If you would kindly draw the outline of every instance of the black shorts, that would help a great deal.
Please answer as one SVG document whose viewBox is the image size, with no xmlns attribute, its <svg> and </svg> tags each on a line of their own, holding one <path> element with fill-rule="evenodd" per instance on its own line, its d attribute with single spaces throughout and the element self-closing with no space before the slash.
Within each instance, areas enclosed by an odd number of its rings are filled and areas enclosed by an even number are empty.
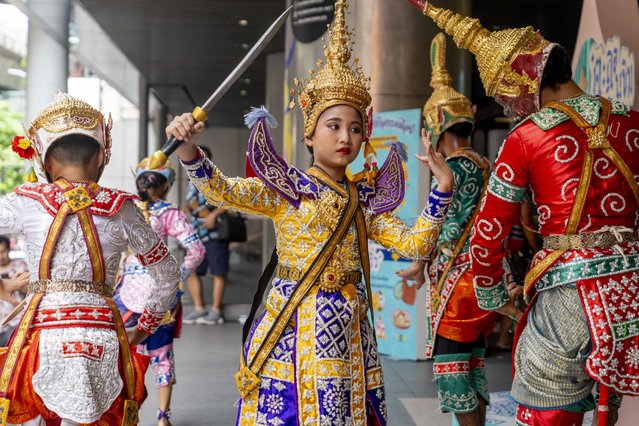
<svg viewBox="0 0 639 426">
<path fill-rule="evenodd" d="M 195 271 L 200 276 L 206 275 L 208 269 L 212 275 L 226 275 L 229 270 L 229 245 L 228 241 L 213 239 L 204 243 L 206 253 L 204 259 Z"/>
<path fill-rule="evenodd" d="M 481 334 L 475 342 L 460 342 L 448 339 L 437 334 L 434 351 L 434 355 L 445 355 L 463 353 L 471 353 L 475 349 L 486 348 L 487 344 L 486 340 Z"/>
</svg>

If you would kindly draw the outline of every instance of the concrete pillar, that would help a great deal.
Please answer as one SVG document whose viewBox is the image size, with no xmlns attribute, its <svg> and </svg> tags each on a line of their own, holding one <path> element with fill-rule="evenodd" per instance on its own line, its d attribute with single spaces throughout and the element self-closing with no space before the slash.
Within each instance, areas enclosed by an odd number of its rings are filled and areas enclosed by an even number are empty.
<svg viewBox="0 0 639 426">
<path fill-rule="evenodd" d="M 417 108 L 421 108 L 432 91 L 429 85 L 431 72 L 429 58 L 430 43 L 433 37 L 440 31 L 432 21 L 407 2 L 378 0 L 351 0 L 352 20 L 356 35 L 355 44 L 355 54 L 360 57 L 363 68 L 371 78 L 371 93 L 375 110 L 380 112 L 384 111 Z M 454 81 L 454 86 L 462 93 L 470 96 L 471 64 L 471 56 L 457 48 L 449 38 L 447 57 L 447 64 Z M 470 0 L 454 0 L 445 6 L 462 13 L 470 7 Z"/>
<path fill-rule="evenodd" d="M 67 91 L 68 63 L 68 31 L 70 12 L 70 0 L 28 0 L 28 6 L 33 14 L 37 15 L 38 19 L 30 19 L 28 33 L 27 72 L 27 121 L 32 120 L 43 107 L 50 102 L 57 90 Z"/>
<path fill-rule="evenodd" d="M 269 111 L 273 114 L 280 124 L 282 123 L 282 109 L 284 105 L 284 82 L 282 78 L 284 71 L 284 66 L 285 56 L 283 52 L 268 54 L 266 58 L 266 80 L 265 105 Z M 281 153 L 282 145 L 282 127 L 281 125 L 276 128 L 269 130 L 275 146 Z"/>
<path fill-rule="evenodd" d="M 139 127 L 138 132 L 139 136 L 138 145 L 138 158 L 141 159 L 147 155 L 148 147 L 148 137 L 149 133 L 148 129 L 149 111 L 149 86 L 144 76 L 140 75 L 138 88 L 139 90 Z"/>
<path fill-rule="evenodd" d="M 166 117 L 162 117 L 166 115 L 166 110 L 156 95 L 152 91 L 148 99 L 148 113 L 146 122 L 147 126 L 147 151 L 145 156 L 150 155 L 160 148 L 166 140 L 164 134 L 165 127 L 161 127 L 162 123 L 166 123 Z"/>
</svg>

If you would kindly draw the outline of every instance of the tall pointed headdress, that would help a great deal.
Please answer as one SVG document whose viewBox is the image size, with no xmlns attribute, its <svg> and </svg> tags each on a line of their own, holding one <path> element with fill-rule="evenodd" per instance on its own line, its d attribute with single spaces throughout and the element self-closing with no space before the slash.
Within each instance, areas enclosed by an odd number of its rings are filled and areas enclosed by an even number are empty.
<svg viewBox="0 0 639 426">
<path fill-rule="evenodd" d="M 328 44 L 324 48 L 326 62 L 317 61 L 318 71 L 309 70 L 309 78 L 305 80 L 295 80 L 295 84 L 298 90 L 292 89 L 290 94 L 294 97 L 298 93 L 298 102 L 304 116 L 304 137 L 311 137 L 314 133 L 319 116 L 327 109 L 336 105 L 347 105 L 356 109 L 361 115 L 363 127 L 367 129 L 367 109 L 372 101 L 369 92 L 370 78 L 364 76 L 358 58 L 353 59 L 353 64 L 349 64 L 352 51 L 352 43 L 349 37 L 354 33 L 346 27 L 345 14 L 348 7 L 345 0 L 337 0 L 335 4 L 335 18 L 330 30 L 330 38 Z"/>
<path fill-rule="evenodd" d="M 350 37 L 353 33 L 347 29 L 345 22 L 346 0 L 337 0 L 335 4 L 335 19 L 330 31 L 330 42 L 325 48 L 326 64 L 318 63 L 319 72 L 310 71 L 310 79 L 302 82 L 296 80 L 295 84 L 301 90 L 297 93 L 304 118 L 304 136 L 309 138 L 313 136 L 319 116 L 328 108 L 337 105 L 348 105 L 357 110 L 361 115 L 363 127 L 369 137 L 372 130 L 372 108 L 368 108 L 371 102 L 371 97 L 368 91 L 370 78 L 365 77 L 356 59 L 350 66 L 351 46 Z M 303 197 L 314 199 L 320 196 L 320 189 L 315 179 L 305 172 L 290 165 L 277 153 L 267 129 L 270 126 L 278 125 L 275 120 L 263 107 L 252 109 L 245 117 L 245 123 L 251 130 L 247 153 L 247 176 L 258 178 L 297 209 L 300 205 Z M 365 161 L 364 170 L 354 175 L 352 179 L 357 185 L 361 202 L 371 211 L 378 213 L 395 209 L 403 201 L 405 177 L 403 164 L 407 158 L 405 147 L 400 143 L 393 143 L 382 166 L 378 168 L 375 153 L 371 143 L 366 143 L 364 149 Z M 296 96 L 296 91 L 292 90 L 291 96 Z"/>
<path fill-rule="evenodd" d="M 311 71 L 308 81 L 295 81 L 295 85 L 299 88 L 298 99 L 304 118 L 304 136 L 309 138 L 313 136 L 319 116 L 328 108 L 337 105 L 349 105 L 360 113 L 363 127 L 369 137 L 372 130 L 372 108 L 368 108 L 371 102 L 371 97 L 368 91 L 370 79 L 364 76 L 356 58 L 350 66 L 351 48 L 350 37 L 353 33 L 347 29 L 345 22 L 346 0 L 337 0 L 335 4 L 335 19 L 330 31 L 329 45 L 325 46 L 326 63 L 318 62 L 319 72 Z M 300 205 L 303 197 L 314 199 L 320 197 L 320 187 L 311 175 L 288 164 L 276 151 L 266 127 L 278 125 L 275 120 L 263 107 L 252 109 L 245 117 L 245 123 L 251 130 L 247 153 L 247 176 L 257 177 L 297 209 Z M 366 143 L 364 149 L 365 161 L 364 170 L 351 179 L 357 186 L 360 200 L 367 209 L 378 214 L 395 209 L 403 201 L 405 180 L 403 163 L 406 159 L 406 151 L 402 143 L 392 144 L 383 165 L 378 168 L 374 149 L 370 143 Z M 296 91 L 292 90 L 291 96 L 296 96 Z"/>
<path fill-rule="evenodd" d="M 446 40 L 444 34 L 440 32 L 432 39 L 430 50 L 430 58 L 432 69 L 430 85 L 433 89 L 433 93 L 423 107 L 424 126 L 427 131 L 432 131 L 432 142 L 436 148 L 440 135 L 453 125 L 464 122 L 474 124 L 474 116 L 470 100 L 452 87 L 452 79 L 446 67 Z"/>
<path fill-rule="evenodd" d="M 449 10 L 438 8 L 428 3 L 424 6 L 423 13 L 433 19 L 437 25 L 453 38 L 458 47 L 469 50 L 475 55 L 482 83 L 487 93 L 503 106 L 505 115 L 516 118 L 522 118 L 540 109 L 540 85 L 544 67 L 551 51 L 557 44 L 549 42 L 530 26 L 522 28 L 490 31 L 483 27 L 478 19 L 464 17 Z"/>
</svg>

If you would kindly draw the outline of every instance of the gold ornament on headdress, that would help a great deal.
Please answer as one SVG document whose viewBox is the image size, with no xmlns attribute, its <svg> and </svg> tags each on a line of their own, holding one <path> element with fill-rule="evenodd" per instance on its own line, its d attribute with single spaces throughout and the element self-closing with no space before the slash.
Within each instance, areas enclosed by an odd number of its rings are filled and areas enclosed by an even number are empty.
<svg viewBox="0 0 639 426">
<path fill-rule="evenodd" d="M 137 164 L 136 169 L 133 174 L 136 178 L 145 172 L 152 172 L 160 174 L 166 178 L 172 186 L 176 176 L 176 171 L 168 159 L 165 164 L 155 168 L 152 168 L 150 164 L 151 160 L 150 156 L 144 158 Z"/>
<path fill-rule="evenodd" d="M 105 165 L 109 162 L 111 143 L 111 132 L 112 122 L 111 115 L 106 121 L 102 113 L 84 101 L 75 98 L 65 93 L 58 93 L 50 104 L 43 108 L 30 125 L 28 131 L 31 140 L 36 141 L 36 147 L 43 160 L 49 147 L 58 137 L 74 133 L 84 134 L 91 137 L 97 141 L 105 153 Z"/>
<path fill-rule="evenodd" d="M 24 132 L 29 137 L 23 139 L 29 143 L 33 153 L 28 158 L 31 162 L 31 167 L 24 179 L 29 182 L 41 181 L 46 182 L 48 178 L 44 168 L 44 162 L 47 153 L 52 144 L 62 137 L 73 134 L 82 134 L 95 140 L 99 145 L 103 153 L 103 160 L 100 166 L 100 172 L 110 159 L 111 147 L 111 133 L 112 121 L 111 116 L 106 120 L 102 113 L 87 103 L 62 92 L 58 92 L 51 103 L 43 108 L 31 123 L 28 129 L 23 126 Z M 16 150 L 24 159 L 25 156 Z"/>
<path fill-rule="evenodd" d="M 532 101 L 538 109 L 540 80 L 547 56 L 554 45 L 546 40 L 530 26 L 522 28 L 490 31 L 483 27 L 478 19 L 465 17 L 448 10 L 435 7 L 428 2 L 423 10 L 424 15 L 429 16 L 442 29 L 453 38 L 458 47 L 469 50 L 475 55 L 482 83 L 488 95 L 494 97 L 501 103 L 512 103 L 517 110 L 517 103 Z"/>
<path fill-rule="evenodd" d="M 351 57 L 352 45 L 350 38 L 353 32 L 346 27 L 345 12 L 348 7 L 345 0 L 338 0 L 335 4 L 335 20 L 330 30 L 330 38 L 328 44 L 324 46 L 326 62 L 317 61 L 318 71 L 310 70 L 308 80 L 295 80 L 295 86 L 302 89 L 297 91 L 298 97 L 298 102 L 304 117 L 304 136 L 309 138 L 313 135 L 319 116 L 327 109 L 336 105 L 347 105 L 356 109 L 361 115 L 364 129 L 366 127 L 367 113 L 366 111 L 371 102 L 369 87 L 370 79 L 364 76 L 358 58 L 354 58 L 352 66 L 348 63 Z M 296 89 L 291 89 L 291 94 L 294 98 L 296 94 Z M 294 106 L 292 101 L 291 108 Z"/>
<path fill-rule="evenodd" d="M 32 122 L 29 129 L 30 134 L 42 128 L 51 133 L 60 133 L 72 129 L 80 128 L 87 130 L 94 129 L 100 123 L 104 123 L 104 118 L 101 112 L 100 112 L 85 102 L 64 94 L 58 94 L 54 100 L 54 102 L 45 107 Z"/>
<path fill-rule="evenodd" d="M 452 87 L 452 79 L 446 67 L 446 40 L 444 34 L 440 32 L 431 40 L 430 57 L 432 72 L 430 84 L 433 89 L 433 93 L 425 104 L 423 109 L 424 125 L 427 131 L 432 131 L 432 141 L 435 147 L 441 134 L 450 127 L 461 122 L 473 123 L 474 117 L 470 100 L 461 94 Z"/>
</svg>

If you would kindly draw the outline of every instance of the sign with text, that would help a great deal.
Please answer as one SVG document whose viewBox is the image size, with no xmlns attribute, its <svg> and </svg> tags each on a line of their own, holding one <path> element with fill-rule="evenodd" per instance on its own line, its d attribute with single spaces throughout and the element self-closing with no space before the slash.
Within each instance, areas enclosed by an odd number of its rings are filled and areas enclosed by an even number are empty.
<svg viewBox="0 0 639 426">
<path fill-rule="evenodd" d="M 573 79 L 583 90 L 590 94 L 603 96 L 612 100 L 617 100 L 636 110 L 639 109 L 639 99 L 637 87 L 639 83 L 639 69 L 636 63 L 636 56 L 639 52 L 639 3 L 635 0 L 615 0 L 612 8 L 609 0 L 583 0 L 580 21 L 572 61 Z"/>
<path fill-rule="evenodd" d="M 585 39 L 581 46 L 574 77 L 578 85 L 588 93 L 594 95 L 600 95 L 613 100 L 618 100 L 631 107 L 635 101 L 636 91 L 635 71 L 636 66 L 634 53 L 630 51 L 627 47 L 622 45 L 618 36 L 613 36 L 603 44 L 599 43 L 592 38 Z"/>
<path fill-rule="evenodd" d="M 329 24 L 333 21 L 335 0 L 294 0 L 294 5 L 292 21 L 293 32 L 297 40 L 304 43 L 309 43 L 314 41 L 321 37 L 326 31 Z"/>
</svg>

